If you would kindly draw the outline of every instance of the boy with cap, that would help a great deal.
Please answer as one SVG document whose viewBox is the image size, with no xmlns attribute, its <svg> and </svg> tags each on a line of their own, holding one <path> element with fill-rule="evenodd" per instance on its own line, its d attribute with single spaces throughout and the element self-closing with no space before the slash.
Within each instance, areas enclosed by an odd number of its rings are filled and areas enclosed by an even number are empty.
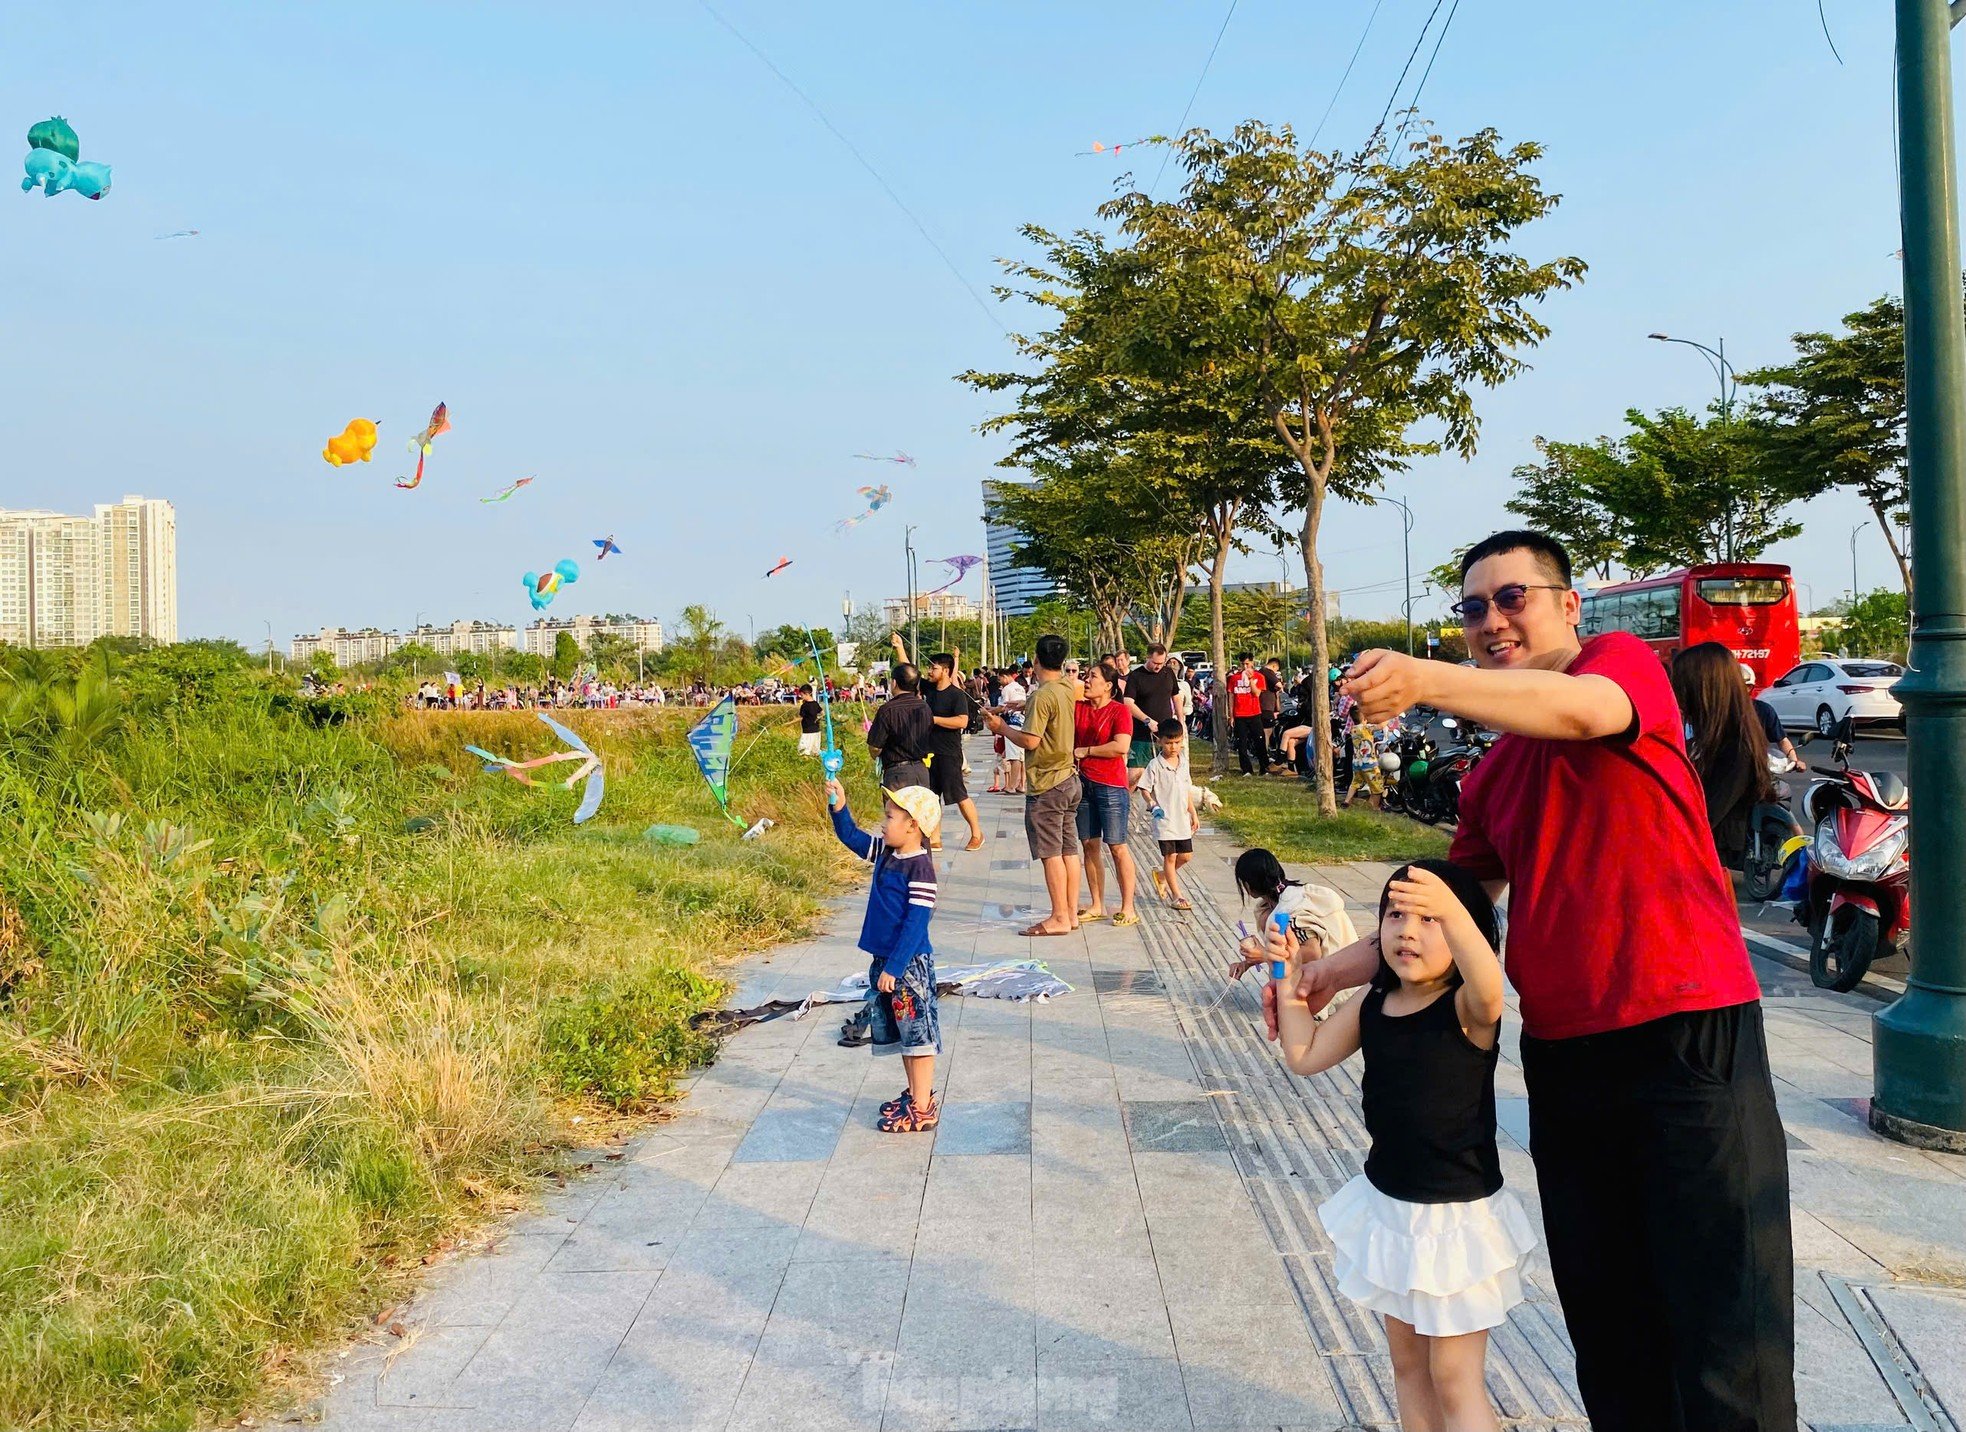
<svg viewBox="0 0 1966 1432">
<path fill-rule="evenodd" d="M 928 1132 L 939 1124 L 939 1104 L 933 1096 L 935 1057 L 940 1048 L 935 968 L 928 930 L 936 899 L 936 872 L 927 844 L 940 828 L 941 799 L 923 785 L 882 790 L 886 800 L 882 830 L 873 836 L 859 829 L 848 812 L 844 787 L 831 779 L 825 787 L 835 831 L 842 843 L 873 867 L 873 878 L 858 947 L 870 955 L 868 1005 L 873 1053 L 901 1056 L 908 1085 L 901 1094 L 881 1106 L 878 1129 L 892 1133 Z"/>
</svg>

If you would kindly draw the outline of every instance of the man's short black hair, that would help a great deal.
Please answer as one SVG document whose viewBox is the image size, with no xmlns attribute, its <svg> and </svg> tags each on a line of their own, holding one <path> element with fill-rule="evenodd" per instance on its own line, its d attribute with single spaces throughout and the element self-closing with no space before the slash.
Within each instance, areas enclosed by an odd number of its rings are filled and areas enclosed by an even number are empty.
<svg viewBox="0 0 1966 1432">
<path fill-rule="evenodd" d="M 1245 651 L 1237 654 L 1234 659 L 1238 662 L 1248 661 L 1253 659 L 1253 653 Z"/>
<path fill-rule="evenodd" d="M 934 653 L 929 656 L 929 665 L 940 665 L 952 673 L 956 671 L 956 663 L 953 654 L 947 653 Z"/>
<path fill-rule="evenodd" d="M 1157 723 L 1155 731 L 1156 738 L 1163 741 L 1181 737 L 1183 733 L 1182 723 L 1175 719 L 1166 719 Z"/>
<path fill-rule="evenodd" d="M 1547 534 L 1532 530 L 1518 529 L 1498 532 L 1477 543 L 1462 556 L 1460 563 L 1460 576 L 1464 583 L 1468 573 L 1475 564 L 1489 557 L 1519 550 L 1530 551 L 1551 575 L 1559 579 L 1566 588 L 1572 584 L 1572 567 L 1569 555 L 1561 543 Z"/>
<path fill-rule="evenodd" d="M 1068 649 L 1064 638 L 1055 634 L 1046 634 L 1038 638 L 1034 650 L 1037 663 L 1045 671 L 1062 672 Z"/>
<path fill-rule="evenodd" d="M 893 683 L 897 691 L 907 693 L 917 692 L 920 684 L 920 675 L 917 667 L 913 663 L 901 662 L 894 667 L 892 673 Z"/>
</svg>

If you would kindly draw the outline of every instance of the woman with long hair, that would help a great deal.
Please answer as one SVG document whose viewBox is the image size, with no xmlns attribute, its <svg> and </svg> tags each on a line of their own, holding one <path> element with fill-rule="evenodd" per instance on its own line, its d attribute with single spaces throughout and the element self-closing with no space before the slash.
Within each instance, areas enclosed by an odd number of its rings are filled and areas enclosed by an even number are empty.
<svg viewBox="0 0 1966 1432">
<path fill-rule="evenodd" d="M 1688 751 L 1705 792 L 1709 824 L 1721 862 L 1728 867 L 1738 867 L 1745 849 L 1751 813 L 1757 804 L 1777 799 L 1768 767 L 1767 743 L 1734 654 L 1720 642 L 1705 642 L 1683 649 L 1671 662 L 1670 681 L 1686 725 Z"/>
</svg>

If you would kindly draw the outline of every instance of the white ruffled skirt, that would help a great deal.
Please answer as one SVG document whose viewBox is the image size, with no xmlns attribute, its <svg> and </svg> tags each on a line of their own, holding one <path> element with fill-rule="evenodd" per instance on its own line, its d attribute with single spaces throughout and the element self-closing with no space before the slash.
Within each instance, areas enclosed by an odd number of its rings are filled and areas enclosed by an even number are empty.
<svg viewBox="0 0 1966 1432">
<path fill-rule="evenodd" d="M 1335 1248 L 1334 1266 L 1340 1291 L 1362 1306 L 1400 1319 L 1425 1336 L 1453 1336 L 1496 1327 L 1524 1297 L 1519 1268 L 1538 1240 L 1527 1212 L 1508 1188 L 1473 1202 L 1411 1203 L 1384 1195 L 1361 1173 L 1320 1206 L 1318 1214 Z"/>
</svg>

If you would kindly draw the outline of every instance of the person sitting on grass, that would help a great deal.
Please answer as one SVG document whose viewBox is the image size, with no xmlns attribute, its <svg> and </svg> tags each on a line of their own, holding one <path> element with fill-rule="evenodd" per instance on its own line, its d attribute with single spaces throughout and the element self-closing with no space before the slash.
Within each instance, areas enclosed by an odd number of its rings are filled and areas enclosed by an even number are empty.
<svg viewBox="0 0 1966 1432">
<path fill-rule="evenodd" d="M 873 880 L 857 947 L 870 955 L 868 1003 L 873 1054 L 901 1056 L 906 1076 L 906 1089 L 882 1105 L 878 1129 L 892 1133 L 927 1132 L 938 1126 L 940 1109 L 933 1093 L 935 1061 L 940 1045 L 935 969 L 929 931 L 937 894 L 935 866 L 925 844 L 941 824 L 941 800 L 923 785 L 884 790 L 885 812 L 880 835 L 870 835 L 853 823 L 841 782 L 830 779 L 825 786 L 834 830 L 846 848 L 873 866 Z"/>
<path fill-rule="evenodd" d="M 1180 885 L 1179 870 L 1193 859 L 1193 842 L 1198 822 L 1195 793 L 1184 757 L 1184 729 L 1179 719 L 1164 719 L 1156 725 L 1159 754 L 1138 774 L 1135 784 L 1153 812 L 1162 865 L 1151 874 L 1161 899 L 1180 911 L 1193 908 Z"/>
</svg>

